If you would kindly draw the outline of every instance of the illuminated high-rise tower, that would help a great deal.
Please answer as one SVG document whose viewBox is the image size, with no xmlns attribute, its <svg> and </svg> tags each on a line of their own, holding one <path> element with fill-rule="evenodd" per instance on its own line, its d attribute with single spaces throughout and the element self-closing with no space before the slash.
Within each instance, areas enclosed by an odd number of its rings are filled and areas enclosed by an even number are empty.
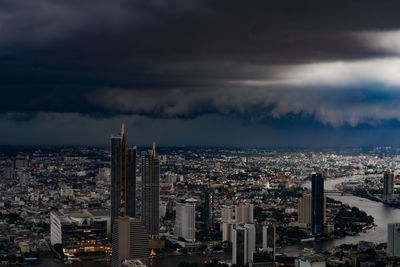
<svg viewBox="0 0 400 267">
<path fill-rule="evenodd" d="M 142 208 L 141 212 L 143 225 L 145 226 L 149 234 L 152 239 L 157 238 L 159 234 L 159 197 L 160 191 L 159 187 L 160 173 L 160 167 L 158 158 L 156 154 L 155 147 L 155 142 L 153 142 L 153 146 L 152 150 L 148 151 L 142 152 L 142 165 L 141 169 L 142 175 Z"/>
<path fill-rule="evenodd" d="M 113 225 L 118 216 L 128 216 L 135 217 L 136 195 L 135 196 L 136 184 L 136 147 L 127 149 L 126 138 L 124 130 L 124 126 L 122 123 L 121 133 L 111 135 L 111 219 L 112 231 L 114 230 Z"/>
</svg>

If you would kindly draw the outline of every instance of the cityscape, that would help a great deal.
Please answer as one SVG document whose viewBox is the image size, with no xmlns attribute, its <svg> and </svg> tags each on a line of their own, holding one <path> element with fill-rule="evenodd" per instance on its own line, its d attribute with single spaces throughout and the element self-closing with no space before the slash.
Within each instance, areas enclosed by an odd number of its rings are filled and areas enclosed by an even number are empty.
<svg viewBox="0 0 400 267">
<path fill-rule="evenodd" d="M 1 252 L 3 264 L 36 263 L 49 265 L 66 263 L 75 266 L 87 266 L 91 263 L 104 266 L 249 266 L 383 266 L 399 264 L 400 250 L 398 191 L 400 187 L 400 176 L 394 175 L 400 167 L 399 148 L 383 147 L 311 150 L 303 149 L 197 147 L 157 147 L 155 142 L 149 148 L 132 146 L 123 125 L 120 133 L 110 135 L 110 147 L 4 147 L 1 151 Z"/>
<path fill-rule="evenodd" d="M 365 267 L 400 266 L 400 1 L 348 0 L 325 1 L 315 0 L 182 0 L 1 0 L 0 8 L 0 266 L 75 267 L 311 267 L 340 266 Z"/>
</svg>

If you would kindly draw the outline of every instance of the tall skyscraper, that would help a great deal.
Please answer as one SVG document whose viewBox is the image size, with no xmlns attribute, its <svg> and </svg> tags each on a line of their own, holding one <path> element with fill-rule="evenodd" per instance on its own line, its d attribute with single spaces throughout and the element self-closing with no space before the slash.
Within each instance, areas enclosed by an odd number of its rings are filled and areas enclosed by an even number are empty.
<svg viewBox="0 0 400 267">
<path fill-rule="evenodd" d="M 127 149 L 126 136 L 124 130 L 124 125 L 122 125 L 121 132 L 120 134 L 115 134 L 111 135 L 111 229 L 114 229 L 113 225 L 116 219 L 120 216 L 129 216 L 134 217 L 135 215 L 136 198 L 135 194 L 136 186 L 136 147 Z"/>
<path fill-rule="evenodd" d="M 239 224 L 233 229 L 232 234 L 233 243 L 232 246 L 232 264 L 242 265 L 246 265 L 251 262 L 252 262 L 253 258 L 253 254 L 256 250 L 256 232 L 254 224 Z"/>
<path fill-rule="evenodd" d="M 254 221 L 254 205 L 252 204 L 242 204 L 235 206 L 235 218 L 237 223 L 253 223 Z"/>
<path fill-rule="evenodd" d="M 127 189 L 126 202 L 127 200 L 126 207 L 126 215 L 130 217 L 136 217 L 136 172 L 137 154 L 137 150 L 135 145 L 133 148 L 128 148 L 127 155 Z"/>
<path fill-rule="evenodd" d="M 388 201 L 392 200 L 394 196 L 393 192 L 394 184 L 394 173 L 388 170 L 384 172 L 383 183 L 383 199 L 384 201 Z"/>
<path fill-rule="evenodd" d="M 319 173 L 315 174 L 312 174 L 312 193 L 311 197 L 312 202 L 311 206 L 312 214 L 312 233 L 315 234 L 321 234 L 323 233 L 324 215 L 324 209 L 325 211 L 324 204 L 324 181 L 322 175 Z"/>
<path fill-rule="evenodd" d="M 120 214 L 121 198 L 121 181 L 123 160 L 122 149 L 123 146 L 126 146 L 126 143 L 123 143 L 124 137 L 124 130 L 122 126 L 121 134 L 112 134 L 111 137 L 111 230 L 113 234 L 114 228 L 114 224 L 116 220 Z"/>
<path fill-rule="evenodd" d="M 124 260 L 135 259 L 140 259 L 147 266 L 149 266 L 149 242 L 148 235 L 144 227 L 141 222 L 138 218 L 132 218 L 127 216 L 125 217 L 120 217 L 116 220 L 114 224 L 114 228 L 113 232 L 115 233 L 112 242 L 112 267 L 121 267 Z"/>
<path fill-rule="evenodd" d="M 185 203 L 176 203 L 176 217 L 174 230 L 174 234 L 179 237 L 182 237 L 188 241 L 193 242 L 195 241 L 195 207 L 197 200 L 190 198 L 191 199 L 186 199 Z"/>
<path fill-rule="evenodd" d="M 156 154 L 155 147 L 155 143 L 153 143 L 153 147 L 151 151 L 146 151 L 142 153 L 142 213 L 141 211 L 142 218 L 142 222 L 152 239 L 158 237 L 159 233 L 159 205 L 160 191 L 159 187 L 160 173 L 160 167 L 158 158 Z"/>
</svg>

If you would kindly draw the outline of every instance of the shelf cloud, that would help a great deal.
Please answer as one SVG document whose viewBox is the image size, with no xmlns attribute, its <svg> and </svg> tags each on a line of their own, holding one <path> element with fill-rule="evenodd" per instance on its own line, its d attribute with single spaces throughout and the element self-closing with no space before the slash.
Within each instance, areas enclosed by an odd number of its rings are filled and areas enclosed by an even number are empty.
<svg viewBox="0 0 400 267">
<path fill-rule="evenodd" d="M 400 121 L 400 23 L 398 19 L 399 2 L 393 1 L 378 6 L 375 1 L 337 1 L 330 3 L 319 1 L 256 1 L 251 5 L 246 5 L 241 1 L 196 1 L 155 0 L 151 1 L 130 0 L 62 1 L 39 0 L 35 1 L 9 0 L 0 2 L 0 85 L 1 89 L 0 112 L 18 121 L 28 120 L 36 113 L 78 114 L 98 118 L 110 118 L 121 115 L 139 115 L 159 119 L 190 119 L 209 114 L 228 116 L 234 115 L 259 121 L 267 119 L 284 120 L 293 116 L 336 127 L 347 125 L 355 127 L 360 124 L 379 126 L 382 121 L 393 120 Z"/>
</svg>

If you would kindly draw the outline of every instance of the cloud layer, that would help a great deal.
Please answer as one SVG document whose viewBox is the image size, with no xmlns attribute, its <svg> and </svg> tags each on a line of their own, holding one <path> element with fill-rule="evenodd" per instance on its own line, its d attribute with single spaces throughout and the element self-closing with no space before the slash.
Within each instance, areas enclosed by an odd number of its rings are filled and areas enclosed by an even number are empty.
<svg viewBox="0 0 400 267">
<path fill-rule="evenodd" d="M 337 1 L 329 3 L 314 0 L 305 2 L 291 1 L 255 1 L 249 6 L 240 1 L 155 0 L 151 1 L 130 0 L 62 1 L 38 0 L 34 2 L 18 0 L 7 0 L 0 3 L 0 84 L 2 95 L 0 106 L 0 113 L 30 114 L 39 112 L 76 113 L 98 117 L 108 117 L 123 114 L 137 114 L 155 118 L 192 118 L 206 114 L 238 115 L 256 120 L 268 118 L 282 119 L 294 116 L 310 119 L 333 126 L 367 124 L 376 125 L 385 120 L 400 120 L 400 39 L 398 15 L 400 4 L 394 1 L 380 6 L 374 1 Z M 17 115 L 16 119 L 30 117 Z"/>
<path fill-rule="evenodd" d="M 261 121 L 267 118 L 282 119 L 292 116 L 298 116 L 309 119 L 314 119 L 327 125 L 340 126 L 347 124 L 354 127 L 360 124 L 379 125 L 380 121 L 396 119 L 400 122 L 400 95 L 396 92 L 379 92 L 358 89 L 347 90 L 320 91 L 315 89 L 309 90 L 301 89 L 291 90 L 256 88 L 251 89 L 247 88 L 241 89 L 224 88 L 217 90 L 169 90 L 161 94 L 156 91 L 152 93 L 143 93 L 135 91 L 112 88 L 99 91 L 92 95 L 92 101 L 104 108 L 122 114 L 138 114 L 161 118 L 192 118 L 203 114 L 214 113 L 229 115 L 234 114 L 240 114 L 254 120 Z"/>
</svg>

